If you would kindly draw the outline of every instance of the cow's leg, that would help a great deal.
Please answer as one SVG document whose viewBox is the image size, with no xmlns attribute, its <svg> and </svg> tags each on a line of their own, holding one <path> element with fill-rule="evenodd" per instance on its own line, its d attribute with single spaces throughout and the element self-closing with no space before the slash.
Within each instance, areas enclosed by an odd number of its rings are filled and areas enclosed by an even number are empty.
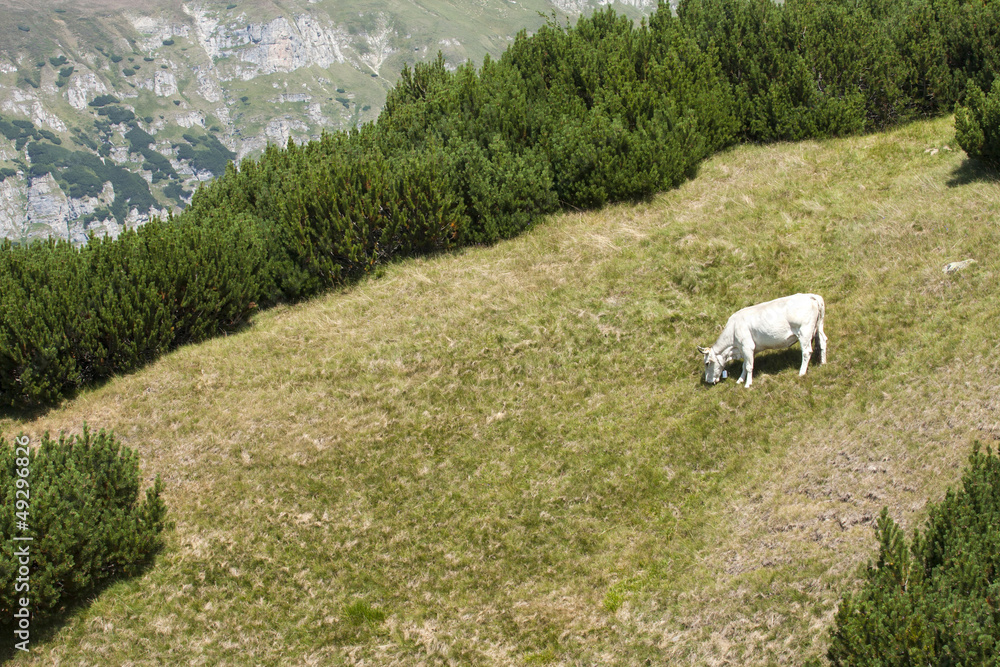
<svg viewBox="0 0 1000 667">
<path fill-rule="evenodd" d="M 745 381 L 744 388 L 749 388 L 752 383 L 752 375 L 754 363 L 754 355 L 755 349 L 751 346 L 743 346 L 741 351 L 744 361 L 742 374 L 740 378 L 740 383 Z"/>
<path fill-rule="evenodd" d="M 800 342 L 802 349 L 802 360 L 799 375 L 803 376 L 806 374 L 808 366 L 812 353 L 812 338 L 802 338 Z"/>
<path fill-rule="evenodd" d="M 806 374 L 809 362 L 811 360 L 813 340 L 816 334 L 816 326 L 814 322 L 812 325 L 807 324 L 796 332 L 796 336 L 800 344 L 802 353 L 802 360 L 799 375 L 800 377 Z"/>
<path fill-rule="evenodd" d="M 749 388 L 752 384 L 753 362 L 753 356 L 749 356 L 744 360 L 743 373 L 741 377 L 745 378 L 745 388 Z"/>
</svg>

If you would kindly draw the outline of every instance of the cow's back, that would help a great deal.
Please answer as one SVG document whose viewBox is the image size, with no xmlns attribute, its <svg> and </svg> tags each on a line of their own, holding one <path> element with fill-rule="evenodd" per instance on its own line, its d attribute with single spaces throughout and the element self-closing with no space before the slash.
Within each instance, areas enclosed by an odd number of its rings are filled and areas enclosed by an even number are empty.
<svg viewBox="0 0 1000 667">
<path fill-rule="evenodd" d="M 737 338 L 751 335 L 756 350 L 779 349 L 787 348 L 796 342 L 798 332 L 807 327 L 813 329 L 818 318 L 824 309 L 823 299 L 817 294 L 796 294 L 744 308 L 732 316 Z"/>
</svg>

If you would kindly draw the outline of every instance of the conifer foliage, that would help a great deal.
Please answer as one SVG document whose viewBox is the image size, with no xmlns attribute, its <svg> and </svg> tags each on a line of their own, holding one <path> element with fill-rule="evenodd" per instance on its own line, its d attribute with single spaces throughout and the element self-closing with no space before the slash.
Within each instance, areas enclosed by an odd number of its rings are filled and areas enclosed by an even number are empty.
<svg viewBox="0 0 1000 667">
<path fill-rule="evenodd" d="M 979 159 L 996 167 L 1000 167 L 1000 77 L 993 81 L 992 88 L 987 95 L 971 80 L 968 85 L 968 93 L 964 105 L 959 105 L 956 110 L 956 141 L 970 157 Z"/>
<path fill-rule="evenodd" d="M 28 448 L 28 456 L 0 437 L 0 618 L 10 619 L 21 598 L 29 599 L 32 618 L 41 619 L 57 615 L 61 610 L 113 577 L 135 575 L 145 561 L 159 546 L 159 535 L 165 526 L 166 508 L 159 496 L 161 488 L 158 476 L 141 501 L 138 455 L 104 430 L 94 435 L 85 425 L 81 435 L 61 436 L 55 441 L 45 434 L 38 448 Z M 14 551 L 27 545 L 30 553 L 30 572 L 25 576 L 19 574 L 19 560 Z M 30 541 L 15 541 L 14 536 L 31 537 Z M 27 483 L 20 486 L 14 482 L 19 479 Z M 27 477 L 17 474 L 26 469 Z"/>
<path fill-rule="evenodd" d="M 442 59 L 404 69 L 377 120 L 358 129 L 327 135 L 303 146 L 269 147 L 259 159 L 246 159 L 197 191 L 189 208 L 175 218 L 153 222 L 114 241 L 93 240 L 81 251 L 59 242 L 0 247 L 0 404 L 47 405 L 87 383 L 138 367 L 175 346 L 237 328 L 258 305 L 297 300 L 357 278 L 389 259 L 511 238 L 550 212 L 647 197 L 691 177 L 702 159 L 737 141 L 797 140 L 869 131 L 923 115 L 950 111 L 970 91 L 964 134 L 985 157 L 994 148 L 990 126 L 979 123 L 977 90 L 990 90 L 1000 66 L 1000 0 L 690 0 L 682 0 L 675 15 L 666 3 L 638 26 L 607 8 L 566 27 L 553 20 L 532 35 L 522 32 L 501 57 L 449 71 Z"/>
<path fill-rule="evenodd" d="M 927 525 L 908 545 L 904 534 L 883 509 L 877 525 L 880 547 L 877 561 L 867 567 L 863 589 L 845 598 L 840 605 L 828 657 L 834 666 L 920 666 L 1000 665 L 1000 457 L 976 450 L 972 453 L 961 490 L 948 493 L 944 500 L 930 509 Z"/>
<path fill-rule="evenodd" d="M 721 69 L 732 86 L 742 139 L 754 141 L 796 140 L 870 131 L 922 116 L 951 112 L 955 103 L 963 98 L 968 79 L 987 90 L 1000 68 L 1000 2 L 992 0 L 790 0 L 780 4 L 768 0 L 681 0 L 677 13 L 702 48 L 717 51 Z"/>
<path fill-rule="evenodd" d="M 51 404 L 68 391 L 118 373 L 131 371 L 179 344 L 196 341 L 236 327 L 253 311 L 265 268 L 262 235 L 256 222 L 215 210 L 210 214 L 177 222 L 155 220 L 137 230 L 124 232 L 117 240 L 95 238 L 79 250 L 66 242 L 36 243 L 24 248 L 0 245 L 0 399 L 7 405 Z"/>
</svg>

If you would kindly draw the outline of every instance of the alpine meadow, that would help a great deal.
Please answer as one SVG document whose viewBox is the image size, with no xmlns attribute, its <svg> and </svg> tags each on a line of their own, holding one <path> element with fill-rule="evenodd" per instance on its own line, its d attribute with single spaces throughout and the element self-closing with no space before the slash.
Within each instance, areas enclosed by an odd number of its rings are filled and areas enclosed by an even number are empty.
<svg viewBox="0 0 1000 667">
<path fill-rule="evenodd" d="M 441 60 L 404 69 L 376 121 L 302 145 L 269 148 L 202 186 L 184 211 L 78 248 L 64 241 L 3 246 L 0 252 L 0 490 L 4 561 L 16 535 L 31 532 L 38 564 L 29 573 L 48 595 L 32 612 L 30 652 L 0 644 L 0 659 L 16 664 L 647 665 L 994 665 L 1000 634 L 1000 434 L 999 153 L 1000 1 L 980 0 L 686 0 L 636 23 L 610 9 L 520 35 L 502 55 L 452 70 Z M 823 295 L 828 361 L 799 378 L 800 349 L 758 353 L 751 388 L 702 382 L 702 356 L 732 312 L 795 292 Z M 0 631 L 20 604 L 10 591 L 17 570 L 0 562 Z M 32 514 L 15 515 L 15 480 L 31 467 Z M 13 454 L 26 437 L 33 457 Z"/>
</svg>

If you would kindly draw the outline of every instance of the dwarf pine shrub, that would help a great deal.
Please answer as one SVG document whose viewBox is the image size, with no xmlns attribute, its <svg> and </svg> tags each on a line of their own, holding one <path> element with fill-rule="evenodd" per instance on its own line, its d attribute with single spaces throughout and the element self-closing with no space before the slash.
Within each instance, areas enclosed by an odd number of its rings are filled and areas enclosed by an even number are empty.
<svg viewBox="0 0 1000 667">
<path fill-rule="evenodd" d="M 908 545 L 905 535 L 883 508 L 876 528 L 880 545 L 877 559 L 865 569 L 863 589 L 841 601 L 828 655 L 833 666 L 920 666 L 1000 665 L 1000 459 L 989 451 L 980 452 L 977 447 L 970 458 L 960 491 L 949 491 L 944 500 L 930 508 L 928 521 Z"/>
<path fill-rule="evenodd" d="M 158 477 L 140 502 L 140 479 L 137 453 L 119 443 L 113 434 L 102 431 L 94 435 L 85 425 L 82 434 L 51 439 L 46 433 L 37 448 L 20 448 L 0 437 L 0 618 L 9 619 L 22 598 L 27 598 L 34 618 L 52 617 L 111 578 L 136 575 L 145 560 L 158 548 L 167 510 L 159 495 L 162 488 Z M 21 557 L 14 552 L 27 545 L 30 558 L 27 578 L 19 573 Z M 30 541 L 14 541 L 14 536 L 31 537 Z"/>
<path fill-rule="evenodd" d="M 97 380 L 136 369 L 174 347 L 237 328 L 253 310 L 266 279 L 264 236 L 257 222 L 221 209 L 181 222 L 154 220 L 137 230 L 124 231 L 118 238 L 93 239 L 81 249 L 62 241 L 47 241 L 22 248 L 0 243 L 0 403 L 8 405 L 50 404 L 69 392 Z"/>
<path fill-rule="evenodd" d="M 968 83 L 966 101 L 957 107 L 955 120 L 956 140 L 969 157 L 979 159 L 1000 168 L 1000 77 L 993 81 L 992 88 L 987 95 L 972 81 Z"/>
</svg>

